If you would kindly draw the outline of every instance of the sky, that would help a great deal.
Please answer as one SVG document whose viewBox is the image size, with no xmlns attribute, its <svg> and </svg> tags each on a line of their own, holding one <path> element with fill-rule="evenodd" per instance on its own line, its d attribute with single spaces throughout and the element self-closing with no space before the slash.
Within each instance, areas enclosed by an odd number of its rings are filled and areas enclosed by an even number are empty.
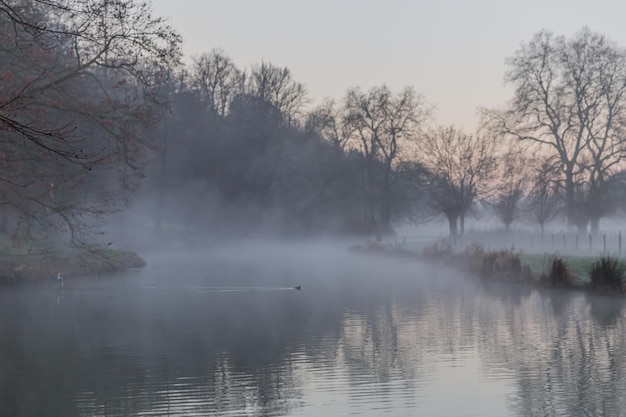
<svg viewBox="0 0 626 417">
<path fill-rule="evenodd" d="M 329 97 L 340 101 L 349 87 L 360 87 L 365 90 L 385 83 L 396 92 L 406 86 L 412 86 L 436 107 L 435 123 L 453 124 L 472 133 L 478 126 L 477 109 L 481 106 L 492 108 L 503 106 L 512 96 L 513 88 L 504 84 L 505 60 L 540 30 L 547 29 L 556 34 L 570 36 L 585 26 L 604 34 L 621 46 L 626 47 L 626 1 L 542 0 L 509 1 L 501 0 L 413 0 L 176 0 L 152 0 L 154 14 L 165 18 L 183 37 L 183 51 L 188 58 L 219 48 L 223 49 L 241 68 L 264 61 L 289 68 L 295 80 L 304 84 L 314 105 Z"/>
</svg>

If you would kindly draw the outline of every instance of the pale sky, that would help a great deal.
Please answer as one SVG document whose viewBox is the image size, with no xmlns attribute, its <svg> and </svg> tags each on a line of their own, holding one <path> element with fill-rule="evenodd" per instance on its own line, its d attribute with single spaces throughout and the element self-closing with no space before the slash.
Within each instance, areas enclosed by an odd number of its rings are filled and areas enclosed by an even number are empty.
<svg viewBox="0 0 626 417">
<path fill-rule="evenodd" d="M 521 1 L 487 0 L 468 1 L 456 0 L 423 1 L 395 0 L 176 0 L 152 0 L 154 14 L 169 19 L 169 23 L 183 36 L 185 54 L 191 57 L 220 47 L 242 68 L 264 60 L 290 69 L 294 78 L 306 86 L 314 104 L 329 96 L 341 101 L 347 88 L 357 86 L 365 89 L 385 83 L 396 92 L 410 84 L 436 107 L 436 122 L 446 124 L 454 124 L 470 132 L 478 125 L 476 111 L 479 106 L 495 107 L 503 105 L 511 95 L 511 89 L 503 84 L 505 58 L 514 54 L 521 42 L 528 41 L 535 33 L 544 28 L 569 37 L 584 26 L 605 34 L 620 45 L 626 47 L 626 0 L 529 0 Z"/>
</svg>

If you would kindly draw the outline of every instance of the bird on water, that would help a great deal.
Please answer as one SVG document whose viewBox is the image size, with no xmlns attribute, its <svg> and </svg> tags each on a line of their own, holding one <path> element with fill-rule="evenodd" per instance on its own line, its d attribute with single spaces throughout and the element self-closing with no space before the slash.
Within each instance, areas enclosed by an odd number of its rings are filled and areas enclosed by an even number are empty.
<svg viewBox="0 0 626 417">
<path fill-rule="evenodd" d="M 294 289 L 300 291 L 302 289 L 301 285 L 297 285 L 299 286 L 295 286 Z"/>
</svg>

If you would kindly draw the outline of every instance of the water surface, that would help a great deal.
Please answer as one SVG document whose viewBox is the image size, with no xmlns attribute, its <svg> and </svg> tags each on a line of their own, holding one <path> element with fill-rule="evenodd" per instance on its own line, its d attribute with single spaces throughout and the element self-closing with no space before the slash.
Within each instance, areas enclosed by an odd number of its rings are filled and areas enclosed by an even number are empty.
<svg viewBox="0 0 626 417">
<path fill-rule="evenodd" d="M 342 416 L 347 414 L 409 416 L 617 416 L 626 409 L 624 306 L 620 300 L 564 291 L 536 291 L 526 287 L 482 282 L 451 269 L 437 268 L 411 261 L 348 254 L 343 245 L 278 245 L 267 243 L 190 252 L 148 254 L 148 268 L 99 279 L 68 279 L 61 291 L 53 280 L 49 285 L 3 288 L 0 292 L 0 416 L 126 416 L 253 415 Z M 302 284 L 302 292 L 292 288 Z"/>
</svg>

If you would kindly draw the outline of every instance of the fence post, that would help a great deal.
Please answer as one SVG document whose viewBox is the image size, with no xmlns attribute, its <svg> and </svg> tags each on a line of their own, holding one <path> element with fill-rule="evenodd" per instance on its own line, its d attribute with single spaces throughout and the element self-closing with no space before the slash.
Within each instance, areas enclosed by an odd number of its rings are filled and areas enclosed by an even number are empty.
<svg viewBox="0 0 626 417">
<path fill-rule="evenodd" d="M 590 233 L 588 237 L 589 239 L 589 251 L 591 254 L 592 250 L 592 236 Z"/>
<path fill-rule="evenodd" d="M 618 235 L 618 253 L 621 257 L 622 245 L 622 239 L 621 230 Z"/>
</svg>

